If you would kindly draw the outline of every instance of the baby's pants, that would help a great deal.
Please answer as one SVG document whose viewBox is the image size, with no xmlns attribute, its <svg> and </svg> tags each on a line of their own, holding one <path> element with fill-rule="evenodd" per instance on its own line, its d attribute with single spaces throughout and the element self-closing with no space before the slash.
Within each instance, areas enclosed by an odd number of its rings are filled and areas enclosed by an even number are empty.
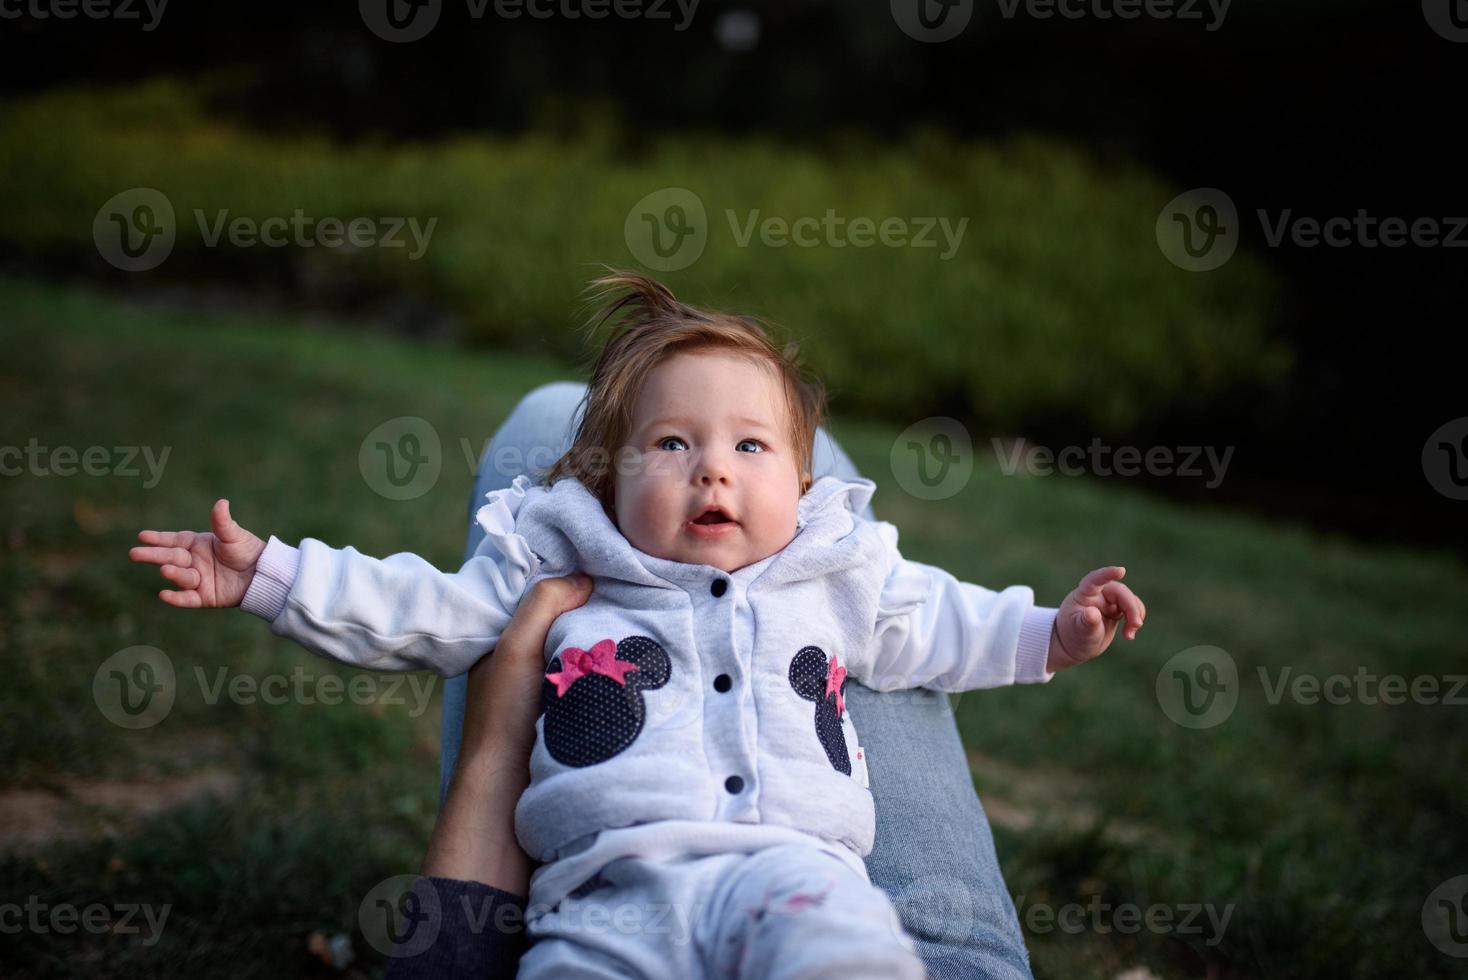
<svg viewBox="0 0 1468 980">
<path fill-rule="evenodd" d="M 886 895 L 837 858 L 811 846 L 776 845 L 754 853 L 715 854 L 662 862 L 630 857 L 612 861 L 588 884 L 529 927 L 535 943 L 521 960 L 519 978 L 677 978 L 867 978 L 889 980 L 925 977 L 925 970 Z"/>
</svg>

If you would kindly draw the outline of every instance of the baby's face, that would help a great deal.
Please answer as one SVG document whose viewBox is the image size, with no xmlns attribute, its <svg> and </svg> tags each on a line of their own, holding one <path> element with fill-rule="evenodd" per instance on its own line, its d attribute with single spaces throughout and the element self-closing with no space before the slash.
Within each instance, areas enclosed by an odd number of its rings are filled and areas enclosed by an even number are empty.
<svg viewBox="0 0 1468 980">
<path fill-rule="evenodd" d="M 637 549 L 656 557 L 733 571 L 776 553 L 793 539 L 804 469 L 792 446 L 784 390 L 772 369 L 730 353 L 709 350 L 676 354 L 652 370 L 635 404 L 631 430 L 617 466 L 614 505 L 619 530 Z M 714 505 L 722 509 L 724 520 L 703 514 Z"/>
</svg>

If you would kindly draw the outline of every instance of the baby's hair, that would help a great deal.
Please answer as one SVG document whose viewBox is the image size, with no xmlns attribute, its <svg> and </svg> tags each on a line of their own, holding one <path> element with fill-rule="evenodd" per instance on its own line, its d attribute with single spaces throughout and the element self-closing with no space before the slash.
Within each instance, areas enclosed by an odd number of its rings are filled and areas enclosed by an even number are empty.
<svg viewBox="0 0 1468 980">
<path fill-rule="evenodd" d="M 780 347 L 763 324 L 753 316 L 699 309 L 680 302 L 664 284 L 642 274 L 609 269 L 607 274 L 589 283 L 588 292 L 596 309 L 585 325 L 589 340 L 608 322 L 613 327 L 594 364 L 583 403 L 584 413 L 571 447 L 544 475 L 546 485 L 568 475 L 578 478 L 612 514 L 615 483 L 615 461 L 630 432 L 635 401 L 651 371 L 671 356 L 692 351 L 719 351 L 744 356 L 773 370 L 785 391 L 792 445 L 800 471 L 802 493 L 810 487 L 815 432 L 825 421 L 826 397 L 824 386 L 800 367 L 798 343 L 791 341 Z"/>
</svg>

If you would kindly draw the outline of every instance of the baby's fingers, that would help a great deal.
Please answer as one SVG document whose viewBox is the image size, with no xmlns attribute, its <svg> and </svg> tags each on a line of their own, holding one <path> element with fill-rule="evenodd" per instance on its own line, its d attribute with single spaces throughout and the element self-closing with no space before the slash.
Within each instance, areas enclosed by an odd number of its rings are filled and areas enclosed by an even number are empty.
<svg viewBox="0 0 1468 980">
<path fill-rule="evenodd" d="M 1122 584 L 1113 582 L 1104 587 L 1103 592 L 1110 606 L 1127 619 L 1126 637 L 1134 639 L 1138 630 L 1143 624 L 1145 617 L 1145 606 L 1130 588 Z"/>
<path fill-rule="evenodd" d="M 201 577 L 198 571 L 192 568 L 182 567 L 171 564 L 164 564 L 160 569 L 160 573 L 166 580 L 186 590 L 196 590 L 201 582 Z"/>
<path fill-rule="evenodd" d="M 203 603 L 201 597 L 197 591 L 176 591 L 164 590 L 159 592 L 159 598 L 167 604 L 180 608 L 201 608 Z"/>
<path fill-rule="evenodd" d="M 1102 596 L 1103 586 L 1120 579 L 1125 575 L 1125 568 L 1121 566 L 1106 566 L 1087 573 L 1077 587 L 1076 594 L 1081 597 L 1096 598 Z"/>
<path fill-rule="evenodd" d="M 192 541 L 194 532 L 190 531 L 173 531 L 143 530 L 138 533 L 138 540 L 146 545 L 187 548 Z"/>
<path fill-rule="evenodd" d="M 189 568 L 192 564 L 192 556 L 186 549 L 178 547 L 132 547 L 129 552 L 130 559 L 135 562 L 163 565 L 168 564 Z"/>
</svg>

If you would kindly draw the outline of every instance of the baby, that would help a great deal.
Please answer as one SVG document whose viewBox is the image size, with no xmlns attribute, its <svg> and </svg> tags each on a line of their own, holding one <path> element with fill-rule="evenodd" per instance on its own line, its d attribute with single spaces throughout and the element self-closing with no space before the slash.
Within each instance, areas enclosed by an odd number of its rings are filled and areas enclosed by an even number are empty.
<svg viewBox="0 0 1468 980">
<path fill-rule="evenodd" d="M 1134 639 L 1146 611 L 1115 566 L 1089 572 L 1058 609 L 1036 607 L 1028 586 L 992 591 L 899 555 L 895 527 L 860 516 L 876 487 L 870 480 L 811 477 L 814 436 L 825 414 L 823 390 L 750 318 L 690 308 L 647 277 L 616 273 L 596 282 L 608 299 L 597 320 L 616 324 L 594 367 L 576 440 L 538 485 L 521 475 L 507 490 L 491 492 L 476 518 L 487 533 L 476 554 L 458 572 L 441 572 L 411 553 L 377 559 L 315 541 L 265 543 L 230 519 L 227 500 L 214 504 L 211 533 L 142 531 L 133 559 L 156 564 L 177 590 L 159 593 L 164 602 L 184 608 L 241 606 L 310 649 L 357 667 L 461 674 L 495 644 L 524 592 L 539 579 L 583 571 L 595 584 L 588 602 L 556 619 L 547 639 L 547 667 L 529 785 L 516 809 L 516 836 L 541 867 L 532 878 L 527 916 L 536 943 L 522 960 L 521 976 L 783 976 L 920 977 L 924 971 L 886 896 L 869 882 L 862 859 L 872 849 L 875 819 L 862 748 L 844 697 L 848 677 L 879 690 L 919 687 L 956 691 L 1049 680 L 1055 671 L 1098 657 L 1120 626 Z M 588 905 L 608 914 L 594 927 Z"/>
</svg>

